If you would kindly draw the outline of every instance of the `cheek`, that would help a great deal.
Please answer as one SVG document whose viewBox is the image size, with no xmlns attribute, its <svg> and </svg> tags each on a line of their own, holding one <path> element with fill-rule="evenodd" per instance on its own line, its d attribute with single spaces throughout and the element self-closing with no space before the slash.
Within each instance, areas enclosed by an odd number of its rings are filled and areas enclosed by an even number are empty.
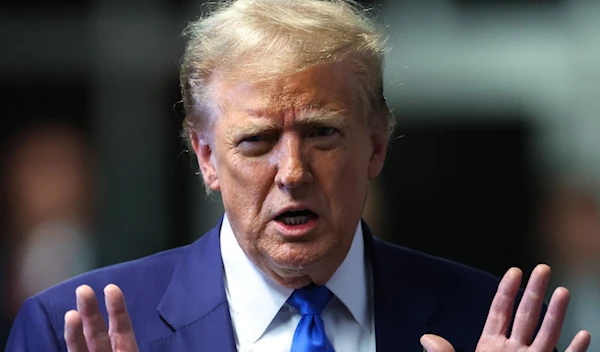
<svg viewBox="0 0 600 352">
<path fill-rule="evenodd" d="M 273 172 L 268 162 L 238 157 L 233 157 L 219 164 L 218 174 L 221 191 L 224 203 L 233 205 L 236 209 L 253 217 L 257 215 L 261 211 L 263 202 L 269 191 L 273 182 Z"/>
<path fill-rule="evenodd" d="M 363 198 L 365 197 L 368 181 L 366 170 L 366 164 L 359 155 L 354 155 L 348 151 L 343 153 L 330 153 L 325 157 L 317 158 L 318 162 L 315 166 L 317 170 L 322 190 L 332 207 L 331 211 L 334 213 L 340 212 L 345 213 L 359 211 L 362 207 Z"/>
</svg>

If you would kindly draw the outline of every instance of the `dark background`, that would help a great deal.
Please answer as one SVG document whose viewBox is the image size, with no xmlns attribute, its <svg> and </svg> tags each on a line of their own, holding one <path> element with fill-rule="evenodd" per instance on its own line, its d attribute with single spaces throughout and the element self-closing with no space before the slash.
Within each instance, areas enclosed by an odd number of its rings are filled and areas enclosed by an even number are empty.
<svg viewBox="0 0 600 352">
<path fill-rule="evenodd" d="M 391 50 L 386 59 L 385 75 L 387 96 L 398 122 L 383 174 L 374 184 L 373 200 L 366 209 L 377 216 L 366 216 L 379 236 L 396 243 L 470 265 L 500 276 L 512 265 L 530 271 L 537 262 L 558 262 L 569 273 L 560 253 L 550 251 L 554 237 L 540 233 L 540 220 L 562 180 L 592 180 L 582 191 L 595 200 L 599 144 L 594 136 L 600 128 L 595 96 L 600 93 L 599 46 L 594 44 L 600 29 L 600 8 L 595 2 L 558 0 L 483 0 L 401 1 L 363 1 L 389 29 Z M 190 243 L 211 227 L 223 212 L 217 196 L 206 197 L 196 165 L 179 135 L 182 116 L 178 83 L 178 64 L 185 42 L 181 31 L 202 12 L 201 1 L 183 0 L 69 1 L 15 0 L 0 4 L 0 39 L 4 46 L 0 58 L 0 154 L 3 173 L 15 166 L 7 162 L 14 146 L 38 126 L 66 126 L 80 135 L 89 151 L 92 195 L 87 200 L 93 207 L 88 237 L 94 252 L 94 267 L 104 266 Z M 15 231 L 7 182 L 0 189 L 0 298 L 1 306 L 0 347 L 20 301 L 10 298 L 19 284 L 15 259 L 26 234 Z"/>
</svg>

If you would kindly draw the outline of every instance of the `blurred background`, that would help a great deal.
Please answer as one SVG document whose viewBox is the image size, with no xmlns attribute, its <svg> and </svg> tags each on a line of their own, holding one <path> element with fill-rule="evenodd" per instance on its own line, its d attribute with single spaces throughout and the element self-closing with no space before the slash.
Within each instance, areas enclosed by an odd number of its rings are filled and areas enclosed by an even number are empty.
<svg viewBox="0 0 600 352">
<path fill-rule="evenodd" d="M 399 123 L 382 177 L 373 183 L 364 215 L 377 235 L 389 241 L 468 264 L 501 276 L 511 266 L 520 266 L 527 274 L 538 262 L 553 266 L 552 287 L 567 286 L 573 295 L 560 348 L 564 349 L 577 330 L 587 328 L 596 336 L 590 351 L 600 351 L 600 45 L 600 0 L 390 0 L 365 2 L 388 28 L 390 49 L 385 66 L 386 94 Z M 4 46 L 0 61 L 0 347 L 4 345 L 12 320 L 25 298 L 81 272 L 192 242 L 213 226 L 223 211 L 218 196 L 206 197 L 195 164 L 179 136 L 182 114 L 178 84 L 178 64 L 185 42 L 181 30 L 201 13 L 202 0 L 7 0 L 0 5 L 0 39 Z"/>
</svg>

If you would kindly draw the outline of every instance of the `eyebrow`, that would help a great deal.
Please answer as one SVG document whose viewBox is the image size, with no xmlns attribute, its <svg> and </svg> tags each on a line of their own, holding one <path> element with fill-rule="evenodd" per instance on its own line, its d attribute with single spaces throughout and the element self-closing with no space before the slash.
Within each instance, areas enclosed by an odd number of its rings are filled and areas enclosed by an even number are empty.
<svg viewBox="0 0 600 352">
<path fill-rule="evenodd" d="M 278 129 L 278 124 L 266 123 L 250 123 L 252 124 L 247 124 L 236 128 L 234 135 L 238 138 L 242 136 L 248 136 L 260 134 L 266 131 L 270 131 Z"/>
<path fill-rule="evenodd" d="M 349 123 L 349 117 L 344 111 L 318 108 L 309 108 L 299 112 L 296 121 L 297 124 L 304 125 L 328 125 L 340 129 L 346 127 Z M 276 130 L 281 127 L 278 124 L 270 123 L 264 120 L 258 120 L 245 125 L 237 127 L 234 135 L 239 136 L 244 136 L 255 135 L 270 131 Z M 247 114 L 258 119 L 268 116 L 267 115 L 265 110 L 246 110 Z"/>
<path fill-rule="evenodd" d="M 316 108 L 310 108 L 300 112 L 298 115 L 297 121 L 299 124 L 308 125 L 315 124 L 313 125 L 321 124 L 332 125 L 333 127 L 340 128 L 346 127 L 349 123 L 349 116 L 345 111 L 341 110 L 336 110 Z"/>
</svg>

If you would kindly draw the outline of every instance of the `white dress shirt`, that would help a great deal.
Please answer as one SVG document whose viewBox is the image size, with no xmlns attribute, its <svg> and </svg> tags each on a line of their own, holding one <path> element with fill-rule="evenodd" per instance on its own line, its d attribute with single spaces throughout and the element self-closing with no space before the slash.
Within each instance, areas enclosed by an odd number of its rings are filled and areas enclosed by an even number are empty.
<svg viewBox="0 0 600 352">
<path fill-rule="evenodd" d="M 248 259 L 235 238 L 229 222 L 225 215 L 220 232 L 221 252 L 224 265 L 224 281 L 233 327 L 237 350 L 241 352 L 256 352 L 260 351 L 277 352 L 289 352 L 297 324 L 301 317 L 298 311 L 285 303 L 294 290 L 277 285 L 261 271 Z M 374 315 L 372 293 L 372 280 L 368 265 L 365 260 L 362 228 L 359 222 L 348 255 L 325 286 L 335 295 L 320 315 L 323 319 L 327 336 L 336 352 L 375 352 L 375 342 Z"/>
</svg>

